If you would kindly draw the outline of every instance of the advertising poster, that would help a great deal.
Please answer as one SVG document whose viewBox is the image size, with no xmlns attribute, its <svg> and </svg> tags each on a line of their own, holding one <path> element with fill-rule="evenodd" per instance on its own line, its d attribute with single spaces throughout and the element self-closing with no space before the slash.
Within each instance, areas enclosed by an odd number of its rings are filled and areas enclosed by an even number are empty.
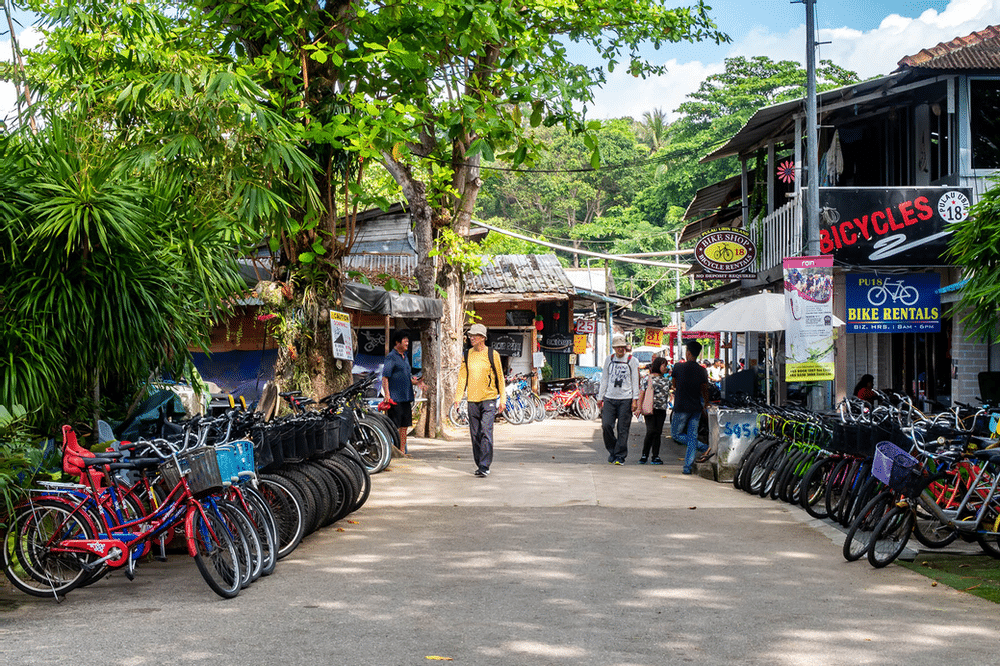
<svg viewBox="0 0 1000 666">
<path fill-rule="evenodd" d="M 587 349 L 587 335 L 583 334 L 574 335 L 573 350 L 573 354 L 582 355 L 586 353 Z"/>
<path fill-rule="evenodd" d="M 846 275 L 846 329 L 848 333 L 871 333 L 940 332 L 940 273 L 919 273 L 898 275 L 866 273 Z"/>
<path fill-rule="evenodd" d="M 331 310 L 330 315 L 332 338 L 332 350 L 334 358 L 345 360 L 353 360 L 354 354 L 350 322 L 350 318 L 348 314 Z"/>
<path fill-rule="evenodd" d="M 663 333 L 662 329 L 656 328 L 645 328 L 645 334 L 644 345 L 649 346 L 658 347 L 662 346 L 663 337 Z"/>
<path fill-rule="evenodd" d="M 833 330 L 832 326 L 833 256 L 816 256 L 812 257 L 794 257 L 784 259 L 785 320 L 786 382 L 826 381 L 834 379 Z"/>
</svg>

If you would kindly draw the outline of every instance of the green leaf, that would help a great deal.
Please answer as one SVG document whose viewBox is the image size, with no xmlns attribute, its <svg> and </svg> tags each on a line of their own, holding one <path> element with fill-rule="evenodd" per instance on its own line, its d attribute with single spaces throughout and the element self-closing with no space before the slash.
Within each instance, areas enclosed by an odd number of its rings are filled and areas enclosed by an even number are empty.
<svg viewBox="0 0 1000 666">
<path fill-rule="evenodd" d="M 315 259 L 315 254 L 311 252 L 303 252 L 298 255 L 298 260 L 300 263 L 307 264 L 312 263 Z"/>
</svg>

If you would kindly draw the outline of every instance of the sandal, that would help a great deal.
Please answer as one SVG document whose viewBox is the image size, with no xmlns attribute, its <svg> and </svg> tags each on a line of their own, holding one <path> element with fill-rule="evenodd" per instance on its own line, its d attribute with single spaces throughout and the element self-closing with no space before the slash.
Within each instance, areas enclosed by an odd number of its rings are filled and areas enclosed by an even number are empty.
<svg viewBox="0 0 1000 666">
<path fill-rule="evenodd" d="M 713 451 L 709 452 L 705 452 L 696 459 L 695 463 L 705 463 L 712 459 L 717 454 Z"/>
</svg>

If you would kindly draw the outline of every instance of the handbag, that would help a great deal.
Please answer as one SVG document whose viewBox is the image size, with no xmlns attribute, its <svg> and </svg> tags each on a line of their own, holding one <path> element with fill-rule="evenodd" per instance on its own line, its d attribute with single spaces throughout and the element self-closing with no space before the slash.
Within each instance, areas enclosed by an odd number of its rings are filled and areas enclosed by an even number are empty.
<svg viewBox="0 0 1000 666">
<path fill-rule="evenodd" d="M 648 385 L 646 389 L 644 389 L 641 396 L 640 413 L 644 416 L 648 416 L 653 413 L 654 405 L 654 391 L 652 386 Z"/>
</svg>

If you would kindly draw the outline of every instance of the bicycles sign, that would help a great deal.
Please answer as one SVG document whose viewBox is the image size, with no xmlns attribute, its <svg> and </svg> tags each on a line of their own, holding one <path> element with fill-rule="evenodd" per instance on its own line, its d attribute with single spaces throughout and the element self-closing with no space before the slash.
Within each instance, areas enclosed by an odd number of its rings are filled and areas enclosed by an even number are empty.
<svg viewBox="0 0 1000 666">
<path fill-rule="evenodd" d="M 940 332 L 940 273 L 917 273 L 900 275 L 864 273 L 846 275 L 846 324 L 848 333 Z"/>
</svg>

